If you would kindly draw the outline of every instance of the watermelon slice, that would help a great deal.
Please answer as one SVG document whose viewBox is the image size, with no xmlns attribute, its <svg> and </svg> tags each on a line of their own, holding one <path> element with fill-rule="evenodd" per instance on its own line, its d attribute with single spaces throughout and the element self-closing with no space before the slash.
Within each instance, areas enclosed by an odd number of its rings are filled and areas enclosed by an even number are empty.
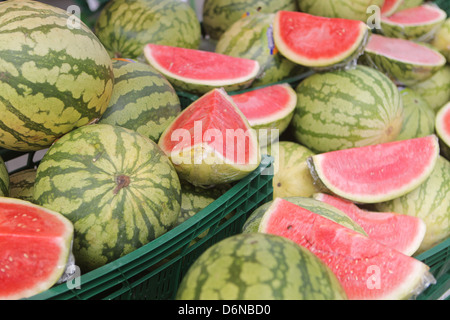
<svg viewBox="0 0 450 320">
<path fill-rule="evenodd" d="M 385 0 L 383 5 L 381 9 L 381 12 L 382 16 L 390 16 L 396 12 L 397 11 L 398 11 L 402 4 L 403 4 L 404 0 Z"/>
<path fill-rule="evenodd" d="M 297 101 L 297 96 L 293 88 L 287 83 L 277 84 L 264 87 L 238 94 L 233 95 L 232 98 L 238 107 L 246 117 L 251 127 L 258 131 L 259 142 L 262 148 L 277 138 L 286 130 L 293 116 Z"/>
<path fill-rule="evenodd" d="M 420 185 L 431 173 L 439 155 L 439 146 L 438 139 L 434 134 L 424 137 L 404 140 L 334 151 L 315 155 L 308 158 L 308 165 L 316 183 L 323 184 L 326 190 L 348 200 L 361 203 L 375 203 L 394 199 L 407 193 Z"/>
<path fill-rule="evenodd" d="M 370 238 L 377 241 L 406 255 L 412 256 L 419 248 L 425 236 L 426 226 L 423 220 L 419 218 L 407 215 L 388 212 L 382 212 L 370 211 L 362 209 L 352 202 L 338 197 L 322 193 L 314 195 L 315 199 L 324 202 L 333 206 L 347 214 L 354 221 L 361 226 Z"/>
<path fill-rule="evenodd" d="M 450 159 L 450 102 L 440 108 L 436 115 L 435 122 L 436 133 L 439 137 L 440 141 L 441 150 L 444 156 L 448 159 Z"/>
<path fill-rule="evenodd" d="M 251 128 L 247 120 L 229 95 L 222 89 L 214 89 L 195 101 L 178 115 L 178 116 L 164 131 L 158 143 L 161 148 L 171 159 L 181 178 L 197 186 L 207 186 L 232 182 L 242 178 L 259 166 L 261 158 L 258 140 L 255 130 Z"/>
<path fill-rule="evenodd" d="M 373 300 L 408 299 L 423 291 L 425 287 L 434 281 L 428 266 L 416 259 L 401 253 L 357 232 L 281 198 L 276 198 L 263 217 L 259 228 L 259 232 L 277 235 L 285 237 L 308 249 L 329 266 L 337 277 L 346 292 L 349 299 L 354 300 Z"/>
<path fill-rule="evenodd" d="M 373 34 L 370 39 L 365 49 L 364 56 L 369 65 L 375 67 L 386 74 L 399 85 L 412 85 L 427 80 L 446 64 L 446 58 L 439 52 L 431 47 L 420 44 L 410 40 L 389 37 Z"/>
<path fill-rule="evenodd" d="M 381 30 L 383 34 L 389 37 L 401 38 L 413 40 L 428 41 L 432 39 L 437 31 L 444 22 L 447 16 L 446 12 L 435 5 L 425 4 L 415 7 L 399 11 L 389 16 L 381 16 Z"/>
<path fill-rule="evenodd" d="M 46 290 L 58 282 L 65 270 L 70 255 L 73 236 L 73 226 L 71 222 L 58 213 L 23 200 L 0 197 L 0 300 L 9 300 L 26 298 Z"/>
<path fill-rule="evenodd" d="M 230 56 L 208 51 L 152 44 L 147 44 L 144 49 L 144 54 L 146 61 L 165 76 L 171 83 L 178 90 L 199 94 L 203 94 L 215 88 L 219 88 L 223 87 L 226 91 L 233 91 L 243 89 L 249 86 L 259 74 L 260 70 L 260 66 L 258 62 L 254 60 Z"/>
<path fill-rule="evenodd" d="M 341 65 L 346 65 L 361 54 L 369 34 L 369 27 L 362 21 L 337 18 L 329 18 L 316 16 L 301 12 L 285 11 L 278 11 L 275 17 L 273 28 L 275 44 L 281 54 L 290 60 L 303 66 L 320 68 Z"/>
</svg>

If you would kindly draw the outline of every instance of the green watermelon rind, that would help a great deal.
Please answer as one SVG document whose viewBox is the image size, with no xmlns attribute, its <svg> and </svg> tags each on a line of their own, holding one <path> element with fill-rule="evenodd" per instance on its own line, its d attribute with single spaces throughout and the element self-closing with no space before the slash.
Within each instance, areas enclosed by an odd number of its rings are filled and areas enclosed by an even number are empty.
<svg viewBox="0 0 450 320">
<path fill-rule="evenodd" d="M 373 12 L 368 12 L 368 8 L 372 5 L 381 8 L 385 0 L 313 0 L 297 0 L 300 11 L 319 16 L 334 18 L 354 19 L 366 22 Z"/>
<path fill-rule="evenodd" d="M 428 103 L 431 108 L 437 112 L 440 108 L 450 100 L 450 65 L 447 64 L 442 68 L 435 73 L 432 77 L 426 80 L 410 86 L 410 88 L 421 95 Z"/>
<path fill-rule="evenodd" d="M 450 18 L 447 18 L 443 24 L 440 28 L 436 33 L 434 38 L 431 42 L 431 44 L 441 52 L 446 58 L 449 63 L 450 61 Z"/>
<path fill-rule="evenodd" d="M 27 298 L 50 289 L 54 285 L 61 279 L 66 269 L 72 250 L 72 245 L 74 237 L 74 227 L 71 221 L 69 220 L 61 214 L 48 208 L 40 206 L 24 200 L 7 197 L 0 197 L 0 203 L 4 203 L 22 205 L 39 209 L 50 215 L 57 217 L 65 226 L 65 233 L 59 237 L 59 244 L 62 250 L 57 266 L 45 281 L 41 281 L 34 286 L 17 294 L 13 297 L 9 296 L 5 299 L 18 299 Z M 33 241 L 33 237 L 29 237 L 29 241 Z M 0 300 L 6 298 L 0 296 Z"/>
<path fill-rule="evenodd" d="M 9 196 L 10 186 L 10 179 L 8 171 L 5 163 L 2 158 L 1 156 L 0 159 L 0 196 Z"/>
<path fill-rule="evenodd" d="M 34 202 L 33 193 L 34 186 L 37 169 L 35 168 L 31 168 L 23 170 L 14 173 L 10 175 L 10 197 L 28 201 L 30 202 Z"/>
</svg>

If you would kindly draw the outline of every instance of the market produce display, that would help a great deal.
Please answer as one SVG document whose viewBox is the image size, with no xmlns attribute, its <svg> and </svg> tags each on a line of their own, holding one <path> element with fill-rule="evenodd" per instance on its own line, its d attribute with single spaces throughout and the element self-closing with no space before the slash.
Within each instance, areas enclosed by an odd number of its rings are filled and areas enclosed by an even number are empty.
<svg viewBox="0 0 450 320">
<path fill-rule="evenodd" d="M 448 299 L 449 252 L 447 245 L 450 238 L 450 44 L 448 11 L 437 1 L 409 0 L 205 0 L 197 11 L 193 2 L 174 0 L 106 0 L 87 25 L 68 10 L 33 0 L 9 0 L 0 3 L 0 299 L 66 298 L 89 299 L 144 299 L 245 300 L 326 300 L 419 299 L 438 286 L 439 298 Z M 73 289 L 69 280 L 78 280 L 81 272 L 81 288 Z M 26 164 L 18 164 L 26 154 Z"/>
</svg>

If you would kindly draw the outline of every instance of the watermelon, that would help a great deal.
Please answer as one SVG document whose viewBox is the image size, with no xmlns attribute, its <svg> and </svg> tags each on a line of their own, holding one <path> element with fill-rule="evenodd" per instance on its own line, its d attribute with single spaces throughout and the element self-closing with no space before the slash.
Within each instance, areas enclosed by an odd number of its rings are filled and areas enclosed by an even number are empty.
<svg viewBox="0 0 450 320">
<path fill-rule="evenodd" d="M 251 84 L 258 75 L 260 71 L 260 65 L 256 60 L 234 57 L 213 52 L 202 50 L 190 49 L 152 44 L 147 44 L 144 49 L 145 58 L 148 63 L 161 73 L 169 80 L 176 90 L 184 91 L 196 94 L 203 94 L 215 88 L 223 88 L 228 91 L 234 91 L 246 88 Z"/>
<path fill-rule="evenodd" d="M 391 80 L 379 71 L 365 66 L 358 65 L 354 68 L 313 74 L 301 82 L 296 88 L 297 96 L 297 105 L 291 125 L 296 141 L 316 153 L 326 152 L 336 150 L 394 141 L 401 129 L 403 118 L 403 111 L 402 102 L 397 88 Z"/>
<path fill-rule="evenodd" d="M 425 80 L 411 86 L 409 87 L 422 96 L 428 103 L 431 108 L 436 111 L 439 109 L 450 100 L 450 65 L 446 65 L 435 73 L 433 76 L 426 80 Z"/>
<path fill-rule="evenodd" d="M 10 198 L 0 197 L 0 284 L 0 300 L 12 300 L 26 298 L 46 290 L 56 284 L 63 274 L 69 259 L 74 230 L 71 222 L 59 213 L 33 204 L 27 201 Z"/>
<path fill-rule="evenodd" d="M 398 84 L 410 86 L 428 79 L 446 64 L 446 58 L 436 50 L 424 45 L 406 39 L 392 38 L 374 34 L 371 37 L 365 49 L 365 57 L 373 66 L 387 75 Z"/>
<path fill-rule="evenodd" d="M 401 253 L 394 249 L 385 246 L 370 238 L 343 226 L 329 219 L 281 198 L 277 198 L 264 215 L 260 225 L 259 232 L 281 236 L 287 238 L 308 249 L 332 270 L 341 284 L 350 300 L 373 300 L 408 299 L 423 291 L 424 287 L 423 282 L 430 283 L 427 279 L 434 279 L 430 272 L 428 266 L 416 259 Z"/>
<path fill-rule="evenodd" d="M 409 88 L 400 88 L 400 94 L 403 102 L 404 114 L 404 118 L 401 130 L 396 140 L 402 140 L 422 137 L 433 134 L 435 131 L 435 113 L 426 100 L 420 95 L 411 89 Z"/>
<path fill-rule="evenodd" d="M 440 143 L 442 153 L 446 158 L 450 160 L 450 102 L 449 102 L 441 108 L 436 115 L 435 119 L 435 123 L 436 133 L 438 135 Z"/>
<path fill-rule="evenodd" d="M 406 255 L 412 256 L 419 248 L 424 238 L 426 226 L 422 219 L 415 217 L 389 212 L 379 212 L 362 209 L 352 202 L 338 197 L 322 193 L 314 195 L 315 199 L 329 204 L 344 212 L 353 220 L 362 227 L 367 234 L 369 238 L 373 239 L 386 246 L 394 249 Z"/>
<path fill-rule="evenodd" d="M 308 67 L 316 67 L 320 68 L 340 65 L 344 66 L 348 65 L 349 61 L 355 60 L 362 52 L 369 34 L 369 30 L 366 24 L 361 21 L 337 18 L 328 18 L 315 16 L 302 12 L 280 11 L 276 13 L 273 25 L 273 31 L 275 44 L 282 55 L 296 63 Z"/>
<path fill-rule="evenodd" d="M 434 38 L 431 43 L 434 47 L 436 47 L 446 58 L 449 63 L 450 61 L 450 18 L 449 18 L 445 20 L 445 21 L 441 26 L 436 33 Z"/>
<path fill-rule="evenodd" d="M 71 15 L 65 10 L 35 1 L 8 1 L 0 3 L 0 41 L 1 45 L 0 76 L 0 147 L 25 152 L 43 149 L 49 146 L 58 138 L 73 129 L 98 120 L 106 109 L 112 94 L 113 84 L 113 72 L 111 60 L 102 44 L 88 27 L 81 22 L 77 28 L 68 27 Z"/>
<path fill-rule="evenodd" d="M 331 205 L 313 198 L 299 197 L 293 196 L 295 197 L 288 197 L 282 198 L 288 201 L 317 214 L 322 216 L 363 235 L 367 236 L 367 234 L 362 227 L 342 211 Z M 251 214 L 245 222 L 242 229 L 242 233 L 249 233 L 258 232 L 264 215 L 273 203 L 273 200 L 262 205 L 255 210 Z"/>
<path fill-rule="evenodd" d="M 261 72 L 250 87 L 257 87 L 270 84 L 284 80 L 284 79 L 304 71 L 300 66 L 282 56 L 278 51 L 274 43 L 273 34 L 273 21 L 275 14 L 271 13 L 255 13 L 238 20 L 229 27 L 220 37 L 215 47 L 215 52 L 232 56 L 237 57 L 250 59 L 258 61 L 261 67 Z"/>
<path fill-rule="evenodd" d="M 372 13 L 372 8 L 381 8 L 386 0 L 297 0 L 300 11 L 308 13 L 313 15 L 334 18 L 354 19 L 366 22 Z"/>
<path fill-rule="evenodd" d="M 383 34 L 390 37 L 400 38 L 423 41 L 430 41 L 434 36 L 445 20 L 447 16 L 446 12 L 435 5 L 424 4 L 419 6 L 399 11 L 389 16 L 382 16 L 380 21 L 381 25 L 381 30 Z"/>
<path fill-rule="evenodd" d="M 120 59 L 121 60 L 113 59 L 113 66 L 115 82 L 110 102 L 104 114 L 98 123 L 102 123 L 121 126 L 138 132 L 156 142 L 166 127 L 181 111 L 181 107 L 179 97 L 168 80 L 152 67 L 146 64 L 132 60 Z"/>
<path fill-rule="evenodd" d="M 222 89 L 213 89 L 195 101 L 182 112 L 164 131 L 158 143 L 162 150 L 169 156 L 181 178 L 197 186 L 206 186 L 229 183 L 239 180 L 257 168 L 261 162 L 261 158 L 258 140 L 255 130 L 251 129 L 247 120 L 228 94 Z"/>
<path fill-rule="evenodd" d="M 0 158 L 0 196 L 7 196 L 9 195 L 10 185 L 10 179 L 8 171 L 4 161 L 3 160 L 1 156 Z"/>
<path fill-rule="evenodd" d="M 425 236 L 420 247 L 417 251 L 417 254 L 422 253 L 443 241 L 450 236 L 450 162 L 441 156 L 437 160 L 433 171 L 429 177 L 417 188 L 406 194 L 390 201 L 375 204 L 375 208 L 379 211 L 387 211 L 419 217 L 426 223 L 426 231 Z"/>
<path fill-rule="evenodd" d="M 274 158 L 274 162 L 273 165 L 274 171 L 272 183 L 273 189 L 273 198 L 280 197 L 287 197 L 294 196 L 309 197 L 313 195 L 316 191 L 315 187 L 313 183 L 313 179 L 309 171 L 306 160 L 310 156 L 315 155 L 312 151 L 305 147 L 293 141 L 278 141 L 270 145 L 261 152 L 266 153 Z"/>
<path fill-rule="evenodd" d="M 424 0 L 403 0 L 403 1 L 398 10 L 399 11 L 415 7 L 422 5 L 424 2 Z"/>
<path fill-rule="evenodd" d="M 212 40 L 219 40 L 223 33 L 224 33 L 237 21 L 246 17 L 259 13 L 274 13 L 280 10 L 289 10 L 293 11 L 297 10 L 296 0 L 279 0 L 275 1 L 267 0 L 205 0 L 204 3 L 202 13 L 202 22 L 206 35 Z"/>
<path fill-rule="evenodd" d="M 330 300 L 346 300 L 347 298 L 343 289 L 330 269 L 312 253 L 288 239 L 273 235 L 258 233 L 251 234 L 238 234 L 227 238 L 215 244 L 202 253 L 198 259 L 191 265 L 181 282 L 176 295 L 176 300 Z"/>
<path fill-rule="evenodd" d="M 101 10 L 94 27 L 95 33 L 100 40 L 104 45 L 111 57 L 119 57 L 135 59 L 142 55 L 144 46 L 148 43 L 151 43 L 195 49 L 199 48 L 201 37 L 201 27 L 195 11 L 186 2 L 175 0 L 166 0 L 162 1 L 158 0 L 116 0 L 114 1 L 109 1 L 105 7 Z"/>
<path fill-rule="evenodd" d="M 383 5 L 381 8 L 381 15 L 384 16 L 390 16 L 396 12 L 400 10 L 401 5 L 403 4 L 404 0 L 385 0 Z"/>
<path fill-rule="evenodd" d="M 287 83 L 281 83 L 258 88 L 241 93 L 232 95 L 232 99 L 247 119 L 251 127 L 257 131 L 260 147 L 263 147 L 275 140 L 288 128 L 293 116 L 297 101 L 297 95 L 293 88 Z"/>
<path fill-rule="evenodd" d="M 95 269 L 119 258 L 148 243 L 163 234 L 174 226 L 180 213 L 181 193 L 180 181 L 171 162 L 152 140 L 134 131 L 122 127 L 105 124 L 94 124 L 76 129 L 65 135 L 52 145 L 42 159 L 37 170 L 34 191 L 34 198 L 37 204 L 61 213 L 73 223 L 75 230 L 73 251 L 77 264 L 83 273 Z"/>
<path fill-rule="evenodd" d="M 25 169 L 14 173 L 10 175 L 10 190 L 9 197 L 25 200 L 30 202 L 34 202 L 33 193 L 34 195 L 34 185 L 36 176 L 37 168 L 28 168 L 30 169 Z"/>
<path fill-rule="evenodd" d="M 308 158 L 308 163 L 311 173 L 318 184 L 323 184 L 326 190 L 351 201 L 363 203 L 374 203 L 391 200 L 407 193 L 416 188 L 428 178 L 432 172 L 439 156 L 439 146 L 437 137 L 433 134 L 429 136 L 380 144 L 334 151 L 315 155 Z"/>
</svg>

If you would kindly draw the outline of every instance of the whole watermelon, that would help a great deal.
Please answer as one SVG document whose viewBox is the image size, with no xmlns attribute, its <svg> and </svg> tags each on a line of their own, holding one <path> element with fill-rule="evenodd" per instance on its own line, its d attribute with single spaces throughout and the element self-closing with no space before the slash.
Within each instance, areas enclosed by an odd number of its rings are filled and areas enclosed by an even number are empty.
<svg viewBox="0 0 450 320">
<path fill-rule="evenodd" d="M 113 59 L 113 66 L 115 83 L 111 99 L 109 104 L 99 123 L 102 123 L 121 126 L 138 132 L 156 142 L 166 127 L 181 111 L 180 101 L 175 91 L 166 78 L 149 65 L 137 61 L 121 59 L 122 60 Z"/>
<path fill-rule="evenodd" d="M 403 105 L 396 85 L 386 76 L 379 71 L 362 65 L 353 68 L 313 74 L 300 83 L 296 89 L 298 97 L 296 109 L 291 123 L 294 135 L 298 142 L 316 153 L 326 152 L 354 147 L 360 147 L 380 143 L 394 141 L 401 130 L 403 118 Z"/>
<path fill-rule="evenodd" d="M 381 8 L 385 0 L 296 0 L 298 3 L 300 11 L 314 15 L 335 18 L 354 19 L 366 22 L 375 12 L 367 9 L 372 6 Z"/>
<path fill-rule="evenodd" d="M 144 245 L 165 233 L 174 226 L 180 213 L 181 193 L 180 181 L 171 162 L 153 141 L 132 130 L 106 124 L 94 124 L 76 129 L 62 137 L 52 145 L 42 159 L 37 171 L 34 189 L 34 198 L 37 204 L 63 214 L 74 224 L 75 230 L 73 249 L 76 262 L 83 272 L 90 271 L 116 259 Z"/>
<path fill-rule="evenodd" d="M 49 146 L 58 138 L 73 129 L 95 121 L 103 114 L 109 102 L 113 87 L 113 73 L 111 59 L 103 46 L 91 30 L 81 22 L 74 25 L 70 24 L 73 18 L 64 10 L 36 1 L 0 1 L 0 115 L 0 147 L 20 151 L 40 150 Z"/>
<path fill-rule="evenodd" d="M 10 184 L 9 175 L 6 166 L 2 158 L 0 156 L 0 196 L 8 196 L 9 194 L 9 182 Z"/>
<path fill-rule="evenodd" d="M 35 180 L 37 169 L 35 168 L 28 168 L 30 169 L 25 169 L 14 173 L 10 175 L 10 191 L 9 196 L 15 198 L 25 200 L 30 202 L 34 202 L 33 193 Z"/>
<path fill-rule="evenodd" d="M 311 252 L 286 238 L 274 235 L 258 233 L 251 234 L 238 234 L 227 238 L 208 248 L 191 266 L 181 282 L 176 295 L 176 300 L 344 300 L 348 298 L 333 272 Z"/>
<path fill-rule="evenodd" d="M 258 12 L 263 13 L 275 13 L 280 10 L 295 11 L 297 10 L 297 5 L 296 0 L 279 0 L 275 1 L 271 0 L 205 0 L 203 7 L 203 11 L 202 15 L 203 21 L 203 26 L 206 34 L 213 40 L 218 40 L 223 33 L 234 23 L 245 16 L 254 14 Z"/>
<path fill-rule="evenodd" d="M 94 27 L 95 33 L 108 51 L 111 57 L 121 57 L 134 59 L 141 56 L 145 44 L 150 43 L 195 49 L 199 48 L 201 37 L 201 32 L 200 23 L 195 12 L 187 3 L 177 0 L 112 0 L 101 11 Z"/>
</svg>

